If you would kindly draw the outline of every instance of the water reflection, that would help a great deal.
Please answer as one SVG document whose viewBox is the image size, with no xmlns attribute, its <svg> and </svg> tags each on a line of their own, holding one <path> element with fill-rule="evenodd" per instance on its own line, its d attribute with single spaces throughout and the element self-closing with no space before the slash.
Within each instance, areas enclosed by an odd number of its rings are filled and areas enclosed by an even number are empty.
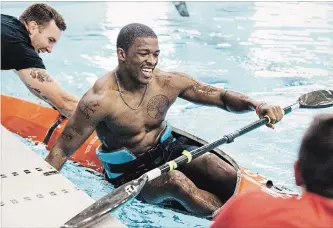
<svg viewBox="0 0 333 228">
<path fill-rule="evenodd" d="M 249 38 L 250 45 L 248 66 L 254 75 L 260 77 L 289 77 L 308 78 L 324 76 L 328 77 L 331 73 L 327 67 L 332 59 L 332 40 L 333 22 L 329 15 L 333 15 L 333 5 L 329 3 L 299 2 L 301 3 L 283 2 L 255 2 L 254 7 L 255 12 L 251 20 L 254 20 L 253 31 Z M 324 55 L 328 55 L 329 58 L 320 58 Z"/>
</svg>

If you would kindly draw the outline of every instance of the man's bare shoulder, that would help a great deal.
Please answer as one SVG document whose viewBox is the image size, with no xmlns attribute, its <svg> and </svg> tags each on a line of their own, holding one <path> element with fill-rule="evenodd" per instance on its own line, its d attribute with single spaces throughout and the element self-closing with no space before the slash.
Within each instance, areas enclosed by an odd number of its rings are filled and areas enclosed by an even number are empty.
<svg viewBox="0 0 333 228">
<path fill-rule="evenodd" d="M 101 77 L 97 79 L 92 88 L 96 94 L 102 94 L 106 92 L 109 92 L 110 90 L 117 91 L 117 87 L 115 79 L 114 72 L 112 71 L 113 72 L 109 72 Z"/>
<path fill-rule="evenodd" d="M 84 109 L 90 109 L 99 114 L 103 115 L 103 113 L 106 114 L 109 110 L 110 107 L 112 107 L 112 102 L 116 100 L 117 91 L 115 87 L 115 84 L 113 80 L 113 75 L 112 77 L 113 72 L 111 72 L 106 74 L 98 79 L 96 81 L 92 87 L 86 92 L 80 101 L 79 106 L 79 108 Z"/>
<path fill-rule="evenodd" d="M 160 69 L 156 69 L 154 72 L 155 77 L 159 78 L 161 79 L 165 77 L 178 78 L 188 77 L 190 76 L 182 72 L 172 71 L 165 71 Z"/>
<path fill-rule="evenodd" d="M 192 78 L 188 75 L 184 73 L 180 72 L 172 71 L 168 71 L 156 70 L 156 72 L 154 72 L 154 75 L 158 84 L 160 84 L 162 87 L 171 86 L 175 88 L 181 88 L 185 86 L 190 83 L 193 83 L 194 79 Z"/>
</svg>

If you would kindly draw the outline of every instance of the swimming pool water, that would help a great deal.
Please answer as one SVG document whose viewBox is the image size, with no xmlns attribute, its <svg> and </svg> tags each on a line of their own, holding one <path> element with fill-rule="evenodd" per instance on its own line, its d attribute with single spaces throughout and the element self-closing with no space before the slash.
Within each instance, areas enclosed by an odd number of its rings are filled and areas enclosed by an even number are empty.
<svg viewBox="0 0 333 228">
<path fill-rule="evenodd" d="M 190 17 L 184 18 L 180 17 L 171 2 L 50 2 L 64 16 L 68 26 L 52 54 L 41 54 L 46 66 L 51 74 L 69 91 L 79 97 L 83 95 L 99 77 L 115 67 L 117 63 L 115 48 L 117 34 L 124 25 L 133 22 L 144 23 L 153 28 L 158 35 L 161 52 L 159 65 L 161 69 L 182 71 L 206 83 L 246 93 L 254 98 L 283 106 L 291 104 L 303 93 L 318 89 L 333 89 L 333 3 L 327 2 L 187 2 Z M 298 110 L 287 116 L 273 130 L 263 127 L 237 139 L 231 144 L 220 146 L 242 166 L 246 167 L 294 190 L 300 191 L 294 184 L 293 173 L 293 165 L 302 135 L 314 115 L 323 112 L 333 112 L 332 108 L 321 110 Z M 257 119 L 255 113 L 233 114 L 214 108 L 195 105 L 179 99 L 169 111 L 168 116 L 169 123 L 211 142 Z M 136 200 L 115 213 L 116 217 L 130 227 L 207 227 L 211 222 L 205 219 L 186 215 L 154 206 L 141 203 Z M 93 198 L 98 199 L 113 190 L 112 186 L 101 178 L 90 173 L 68 161 L 62 172 L 68 178 Z M 30 94 L 14 73 L 1 71 L 1 92 L 6 94 L 40 102 L 37 98 Z M 31 2 L 1 2 L 2 13 L 18 16 Z M 22 139 L 28 146 L 45 158 L 47 151 L 41 146 L 36 146 Z"/>
</svg>

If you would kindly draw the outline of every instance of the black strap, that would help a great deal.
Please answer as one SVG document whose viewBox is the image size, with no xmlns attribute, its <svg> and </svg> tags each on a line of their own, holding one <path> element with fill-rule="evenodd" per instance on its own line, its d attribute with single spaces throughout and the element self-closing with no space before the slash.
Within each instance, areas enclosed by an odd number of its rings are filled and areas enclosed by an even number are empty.
<svg viewBox="0 0 333 228">
<path fill-rule="evenodd" d="M 61 115 L 56 121 L 49 129 L 43 141 L 43 143 L 47 145 L 54 131 L 58 126 L 59 125 L 61 124 L 64 119 L 66 119 L 66 117 Z"/>
<path fill-rule="evenodd" d="M 109 170 L 113 173 L 119 173 L 132 172 L 136 170 L 139 165 L 138 159 L 132 161 L 120 164 L 107 164 L 109 168 Z"/>
</svg>

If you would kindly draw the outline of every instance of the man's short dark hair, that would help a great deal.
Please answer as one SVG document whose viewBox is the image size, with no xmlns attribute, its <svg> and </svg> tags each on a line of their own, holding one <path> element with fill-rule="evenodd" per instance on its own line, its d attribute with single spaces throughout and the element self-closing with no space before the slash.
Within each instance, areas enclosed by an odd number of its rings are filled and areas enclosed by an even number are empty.
<svg viewBox="0 0 333 228">
<path fill-rule="evenodd" d="M 139 37 L 150 37 L 157 38 L 157 37 L 154 31 L 149 27 L 143 24 L 136 23 L 132 23 L 125 26 L 121 29 L 118 35 L 117 40 L 117 48 L 122 48 L 126 53 L 130 47 L 135 39 Z"/>
<path fill-rule="evenodd" d="M 299 153 L 299 169 L 303 178 L 306 189 L 309 192 L 315 193 L 329 198 L 333 198 L 333 114 L 322 114 L 315 117 L 312 123 L 303 138 Z"/>
<path fill-rule="evenodd" d="M 43 3 L 38 3 L 30 6 L 25 10 L 19 18 L 20 21 L 23 22 L 28 23 L 32 21 L 35 21 L 38 25 L 45 26 L 52 20 L 54 20 L 56 25 L 61 31 L 65 31 L 66 29 L 66 24 L 63 18 L 55 9 L 48 5 Z"/>
</svg>

